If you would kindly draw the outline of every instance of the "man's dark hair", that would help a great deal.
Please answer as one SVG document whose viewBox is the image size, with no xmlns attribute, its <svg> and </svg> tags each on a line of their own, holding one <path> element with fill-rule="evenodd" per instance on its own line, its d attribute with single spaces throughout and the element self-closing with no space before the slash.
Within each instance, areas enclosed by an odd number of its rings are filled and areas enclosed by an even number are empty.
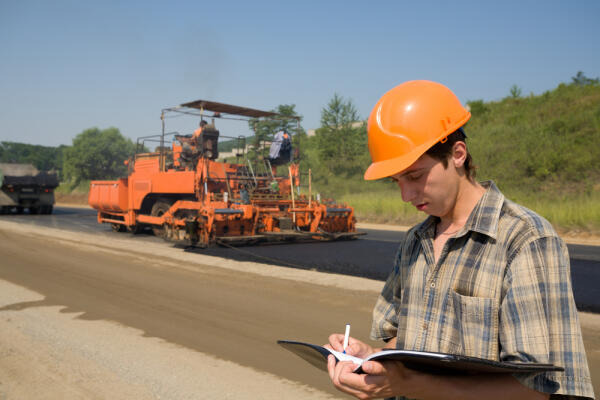
<svg viewBox="0 0 600 400">
<path fill-rule="evenodd" d="M 442 161 L 444 168 L 448 168 L 448 160 L 452 153 L 452 149 L 454 144 L 459 141 L 466 143 L 466 136 L 462 127 L 447 136 L 445 141 L 438 142 L 425 153 L 435 159 Z M 472 180 L 475 178 L 477 166 L 476 167 L 473 163 L 472 157 L 467 148 L 467 156 L 464 163 L 464 167 L 468 178 Z"/>
<path fill-rule="evenodd" d="M 207 121 L 203 120 L 201 120 L 199 124 L 199 126 L 203 127 L 207 125 L 208 124 Z"/>
</svg>

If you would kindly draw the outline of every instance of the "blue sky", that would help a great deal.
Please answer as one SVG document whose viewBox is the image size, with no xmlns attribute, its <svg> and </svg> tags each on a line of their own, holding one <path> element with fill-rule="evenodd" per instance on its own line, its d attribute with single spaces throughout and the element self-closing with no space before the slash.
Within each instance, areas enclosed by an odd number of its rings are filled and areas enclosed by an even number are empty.
<svg viewBox="0 0 600 400">
<path fill-rule="evenodd" d="M 58 1 L 0 1 L 0 140 L 49 145 L 69 144 L 76 135 L 89 127 L 116 127 L 129 138 L 160 132 L 160 109 L 201 98 L 266 110 L 281 104 L 295 104 L 306 129 L 319 127 L 321 110 L 335 93 L 353 100 L 362 118 L 366 118 L 379 97 L 397 84 L 410 79 L 429 79 L 447 84 L 463 102 L 476 99 L 497 100 L 507 96 L 513 83 L 522 88 L 523 94 L 539 94 L 569 80 L 580 70 L 592 78 L 600 76 L 600 1 L 419 1 L 310 1 L 294 2 L 272 1 Z M 198 125 L 196 119 L 176 119 L 168 127 L 188 134 Z"/>
</svg>

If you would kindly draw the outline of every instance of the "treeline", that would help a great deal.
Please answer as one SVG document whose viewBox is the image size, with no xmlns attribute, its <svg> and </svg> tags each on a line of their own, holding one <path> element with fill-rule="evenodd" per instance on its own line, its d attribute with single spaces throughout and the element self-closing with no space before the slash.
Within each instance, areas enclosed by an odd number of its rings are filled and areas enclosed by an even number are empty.
<svg viewBox="0 0 600 400">
<path fill-rule="evenodd" d="M 42 146 L 11 142 L 0 142 L 0 162 L 13 163 L 30 163 L 40 170 L 58 172 L 60 181 L 69 183 L 74 187 L 83 181 L 97 179 L 111 179 L 126 175 L 127 171 L 124 161 L 135 153 L 135 146 L 131 140 L 123 136 L 117 128 L 112 127 L 107 129 L 91 128 L 80 133 L 73 140 L 71 146 L 62 145 L 57 147 Z"/>
<path fill-rule="evenodd" d="M 5 141 L 0 142 L 0 162 L 5 163 L 26 163 L 33 164 L 37 169 L 45 171 L 53 171 L 62 172 L 63 164 L 63 158 L 64 150 L 68 147 L 64 145 L 57 147 L 34 145 Z"/>
</svg>

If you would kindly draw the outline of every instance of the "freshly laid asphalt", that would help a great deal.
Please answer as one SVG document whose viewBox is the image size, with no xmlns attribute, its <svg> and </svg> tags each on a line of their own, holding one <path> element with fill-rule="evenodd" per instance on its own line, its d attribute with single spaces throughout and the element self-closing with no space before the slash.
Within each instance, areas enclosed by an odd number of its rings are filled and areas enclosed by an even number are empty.
<svg viewBox="0 0 600 400">
<path fill-rule="evenodd" d="M 393 264 L 393 260 L 398 244 L 404 236 L 404 232 L 372 229 L 360 229 L 368 234 L 356 240 L 333 242 L 319 242 L 237 247 L 238 248 L 218 247 L 206 249 L 182 249 L 181 251 L 196 252 L 239 261 L 249 261 L 282 266 L 364 277 L 379 280 L 385 280 Z M 600 246 L 569 244 L 573 289 L 578 310 L 600 313 Z M 77 232 L 93 233 L 101 235 L 132 235 L 128 233 L 113 233 L 109 225 L 97 223 L 95 210 L 87 208 L 58 206 L 52 215 L 2 215 L 0 218 L 9 221 L 42 226 Z M 135 239 L 141 242 L 162 242 L 162 239 L 156 238 L 150 232 L 135 235 Z"/>
</svg>

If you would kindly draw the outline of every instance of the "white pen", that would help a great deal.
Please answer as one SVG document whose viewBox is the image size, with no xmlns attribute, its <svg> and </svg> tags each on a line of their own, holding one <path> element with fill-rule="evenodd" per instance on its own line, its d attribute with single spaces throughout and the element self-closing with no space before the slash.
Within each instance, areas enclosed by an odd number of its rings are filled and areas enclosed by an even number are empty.
<svg viewBox="0 0 600 400">
<path fill-rule="evenodd" d="M 350 330 L 350 324 L 346 324 L 344 339 L 343 346 L 343 351 L 344 355 L 346 353 L 346 349 L 348 345 Z"/>
</svg>

